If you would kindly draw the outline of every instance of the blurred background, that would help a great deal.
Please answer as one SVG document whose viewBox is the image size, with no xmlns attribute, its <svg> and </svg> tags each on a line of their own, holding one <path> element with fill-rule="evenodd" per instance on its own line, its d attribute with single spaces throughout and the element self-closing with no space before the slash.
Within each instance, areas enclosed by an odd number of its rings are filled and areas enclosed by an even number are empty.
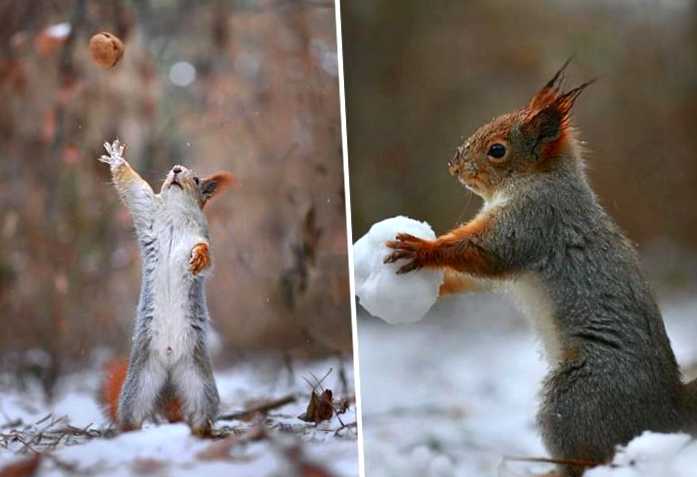
<svg viewBox="0 0 697 477">
<path fill-rule="evenodd" d="M 589 176 L 604 206 L 646 255 L 660 254 L 654 273 L 662 273 L 658 280 L 678 287 L 697 280 L 697 268 L 692 258 L 697 248 L 697 137 L 694 132 L 697 113 L 697 2 L 682 0 L 570 1 L 522 1 L 518 0 L 421 2 L 417 0 L 400 1 L 399 9 L 387 0 L 355 0 L 341 4 L 347 93 L 347 119 L 354 242 L 376 221 L 399 214 L 428 221 L 439 234 L 470 218 L 481 205 L 480 199 L 463 189 L 447 172 L 447 162 L 464 138 L 495 116 L 522 107 L 571 55 L 575 56 L 567 74 L 568 87 L 596 77 L 600 80 L 585 92 L 575 106 L 574 122 L 588 146 L 587 160 Z"/>
<path fill-rule="evenodd" d="M 573 121 L 587 147 L 587 172 L 601 202 L 639 248 L 643 265 L 657 295 L 676 356 L 688 378 L 697 378 L 697 179 L 697 2 L 682 0 L 542 0 L 401 1 L 355 0 L 342 2 L 343 59 L 346 76 L 347 119 L 353 242 L 363 236 L 374 222 L 401 214 L 429 222 L 438 235 L 475 216 L 482 202 L 448 174 L 447 163 L 463 140 L 493 117 L 523 107 L 571 55 L 575 57 L 566 74 L 568 87 L 599 77 L 577 101 Z M 390 326 L 359 308 L 358 334 L 364 443 L 367 474 L 371 477 L 539 475 L 550 468 L 506 461 L 505 456 L 543 457 L 546 453 L 535 426 L 539 388 L 547 368 L 532 328 L 506 297 L 479 293 L 444 298 L 417 324 Z"/>
<path fill-rule="evenodd" d="M 49 0 L 30 2 L 2 1 L 0 35 L 0 183 L 0 365 L 22 381 L 37 376 L 49 395 L 61 374 L 94 364 L 95 351 L 122 356 L 128 351 L 141 277 L 139 252 L 128 213 L 110 183 L 108 167 L 98 162 L 103 143 L 117 137 L 128 146 L 126 158 L 157 191 L 167 171 L 176 163 L 189 166 L 202 176 L 220 169 L 231 171 L 239 182 L 207 208 L 215 267 L 207 288 L 212 319 L 222 341 L 222 361 L 256 352 L 291 357 L 310 357 L 350 353 L 351 348 L 334 1 L 231 0 L 227 1 L 154 0 L 126 1 Z M 113 69 L 102 69 L 93 62 L 88 49 L 89 38 L 102 30 L 122 38 L 126 55 Z"/>
</svg>

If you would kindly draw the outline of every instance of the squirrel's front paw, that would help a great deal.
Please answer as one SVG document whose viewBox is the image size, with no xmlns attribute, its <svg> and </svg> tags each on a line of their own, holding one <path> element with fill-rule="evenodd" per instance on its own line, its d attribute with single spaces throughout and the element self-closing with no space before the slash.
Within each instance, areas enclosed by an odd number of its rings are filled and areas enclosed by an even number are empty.
<svg viewBox="0 0 697 477">
<path fill-rule="evenodd" d="M 113 168 L 118 167 L 126 161 L 123 156 L 125 149 L 125 145 L 122 145 L 117 138 L 113 143 L 104 142 L 104 147 L 108 154 L 109 155 L 102 155 L 98 160 L 102 162 L 108 164 Z"/>
<path fill-rule="evenodd" d="M 398 269 L 396 273 L 401 274 L 407 273 L 411 271 L 419 269 L 426 265 L 426 256 L 425 252 L 430 248 L 430 241 L 407 234 L 401 233 L 396 236 L 396 240 L 386 242 L 387 247 L 396 250 L 385 257 L 384 263 L 393 263 L 401 259 L 406 259 L 410 261 Z"/>
<path fill-rule="evenodd" d="M 192 248 L 191 257 L 189 261 L 190 267 L 191 272 L 196 275 L 210 265 L 210 258 L 208 245 L 205 243 L 199 243 Z"/>
</svg>

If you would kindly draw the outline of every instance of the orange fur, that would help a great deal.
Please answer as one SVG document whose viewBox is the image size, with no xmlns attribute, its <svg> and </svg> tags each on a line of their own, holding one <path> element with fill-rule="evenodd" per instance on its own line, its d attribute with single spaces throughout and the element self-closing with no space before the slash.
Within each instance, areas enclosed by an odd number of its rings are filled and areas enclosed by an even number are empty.
<svg viewBox="0 0 697 477">
<path fill-rule="evenodd" d="M 113 172 L 113 176 L 116 182 L 124 184 L 136 180 L 141 179 L 138 173 L 126 162 L 125 162 Z"/>
<path fill-rule="evenodd" d="M 490 215 L 479 215 L 471 221 L 436 239 L 431 241 L 414 237 L 408 234 L 399 234 L 395 240 L 387 242 L 387 246 L 395 250 L 384 260 L 388 263 L 401 259 L 410 259 L 409 263 L 400 268 L 399 273 L 404 273 L 424 267 L 450 268 L 456 271 L 483 277 L 500 277 L 505 273 L 494 257 L 480 247 L 476 245 L 477 237 L 493 225 L 494 218 Z"/>
<path fill-rule="evenodd" d="M 439 297 L 470 291 L 476 291 L 480 289 L 480 287 L 476 279 L 467 274 L 461 273 L 451 269 L 447 268 L 444 271 L 444 279 L 439 289 Z"/>
<path fill-rule="evenodd" d="M 218 171 L 203 179 L 202 178 L 202 182 L 210 181 L 214 181 L 216 185 L 213 194 L 209 197 L 204 197 L 201 207 L 204 208 L 209 201 L 217 196 L 222 192 L 235 184 L 236 180 L 234 176 L 230 173 L 226 171 Z"/>
<path fill-rule="evenodd" d="M 193 247 L 192 252 L 192 256 L 190 260 L 191 270 L 194 275 L 198 274 L 204 269 L 209 266 L 211 261 L 210 259 L 209 248 L 206 243 L 199 243 Z"/>
<path fill-rule="evenodd" d="M 560 121 L 558 138 L 543 146 L 539 156 L 543 159 L 556 158 L 573 137 L 570 124 L 571 112 L 576 100 L 586 87 L 592 84 L 595 80 L 588 81 L 562 94 L 565 68 L 571 63 L 569 58 L 554 76 L 530 101 L 527 106 L 521 110 L 523 124 L 534 123 L 539 115 L 558 115 Z M 535 164 L 537 169 L 544 169 L 550 165 L 544 160 Z"/>
<path fill-rule="evenodd" d="M 101 391 L 101 401 L 105 408 L 106 414 L 113 423 L 116 423 L 118 418 L 118 403 L 122 387 L 126 377 L 128 366 L 127 360 L 112 360 L 105 365 L 105 378 L 102 384 Z"/>
<path fill-rule="evenodd" d="M 105 376 L 101 386 L 99 398 L 104 408 L 105 413 L 112 423 L 118 423 L 118 403 L 122 388 L 126 378 L 128 367 L 128 361 L 125 359 L 114 359 L 107 363 L 104 370 Z M 169 398 L 163 403 L 160 411 L 166 418 L 170 422 L 178 422 L 183 421 L 183 417 L 180 400 L 173 398 Z"/>
<path fill-rule="evenodd" d="M 441 266 L 448 267 L 459 272 L 465 272 L 476 276 L 489 277 L 502 276 L 502 271 L 494 258 L 485 251 L 479 247 L 472 245 L 472 241 L 485 232 L 488 228 L 492 227 L 495 219 L 489 215 L 479 215 L 471 221 L 438 238 L 433 242 L 431 254 L 435 256 L 435 262 Z"/>
<path fill-rule="evenodd" d="M 170 423 L 179 422 L 183 421 L 184 418 L 180 401 L 176 398 L 169 399 L 162 405 L 161 412 Z"/>
<path fill-rule="evenodd" d="M 539 115 L 552 113 L 558 116 L 561 121 L 559 127 L 559 137 L 544 146 L 539 155 L 544 159 L 557 157 L 562 149 L 567 145 L 569 140 L 573 137 L 570 124 L 571 120 L 571 112 L 576 100 L 586 87 L 592 84 L 595 80 L 588 81 L 564 93 L 560 92 L 564 69 L 568 64 L 568 60 L 562 68 L 546 86 L 532 98 L 527 107 L 522 110 L 524 124 L 533 123 Z M 545 161 L 540 161 L 540 165 L 545 168 Z"/>
</svg>

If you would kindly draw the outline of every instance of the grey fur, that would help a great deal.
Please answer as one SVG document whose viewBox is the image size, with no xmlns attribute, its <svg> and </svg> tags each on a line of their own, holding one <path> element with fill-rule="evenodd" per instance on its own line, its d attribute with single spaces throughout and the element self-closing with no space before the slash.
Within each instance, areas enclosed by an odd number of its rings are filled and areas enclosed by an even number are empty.
<svg viewBox="0 0 697 477">
<path fill-rule="evenodd" d="M 694 430 L 697 411 L 694 404 L 695 398 L 681 382 L 681 376 L 666 333 L 660 312 L 640 269 L 636 252 L 613 221 L 598 203 L 579 164 L 568 160 L 555 170 L 521 177 L 505 191 L 509 201 L 496 213 L 496 226 L 482 235 L 478 245 L 490 253 L 514 278 L 520 273 L 533 273 L 549 296 L 560 348 L 566 354 L 552 368 L 544 383 L 541 406 L 537 419 L 547 449 L 554 458 L 604 462 L 610 460 L 617 445 L 624 444 L 645 430 L 669 432 Z M 581 475 L 583 467 L 566 466 L 563 470 L 569 476 Z"/>
<path fill-rule="evenodd" d="M 499 281 L 518 296 L 520 304 L 538 326 L 551 369 L 544 382 L 537 420 L 548 452 L 557 460 L 602 463 L 611 460 L 617 446 L 626 443 L 646 430 L 661 432 L 697 432 L 697 380 L 684 385 L 658 307 L 641 270 L 636 250 L 597 201 L 585 174 L 581 148 L 569 123 L 569 115 L 575 99 L 591 81 L 562 94 L 558 83 L 561 71 L 523 109 L 497 117 L 477 130 L 457 151 L 447 167 L 458 180 L 485 199 L 485 206 L 473 223 L 484 223 L 457 243 L 444 242 L 456 252 L 468 252 L 473 247 L 490 267 L 479 275 Z M 568 464 L 560 467 L 564 476 L 581 476 L 585 466 Z M 489 157 L 489 146 L 495 143 L 506 145 L 505 156 Z M 449 257 L 468 255 L 449 251 Z M 466 262 L 460 271 L 468 272 Z"/>
</svg>

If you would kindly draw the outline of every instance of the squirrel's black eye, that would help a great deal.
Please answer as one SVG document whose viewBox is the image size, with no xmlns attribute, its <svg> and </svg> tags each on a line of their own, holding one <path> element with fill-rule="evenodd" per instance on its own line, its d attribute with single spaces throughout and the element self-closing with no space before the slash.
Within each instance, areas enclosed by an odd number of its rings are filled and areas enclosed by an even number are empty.
<svg viewBox="0 0 697 477">
<path fill-rule="evenodd" d="M 496 144 L 491 145 L 488 151 L 487 155 L 495 159 L 501 159 L 506 153 L 506 147 L 502 144 L 498 143 L 494 143 Z"/>
<path fill-rule="evenodd" d="M 199 186 L 200 180 L 198 177 L 194 177 L 193 179 L 197 186 L 198 184 Z"/>
</svg>

